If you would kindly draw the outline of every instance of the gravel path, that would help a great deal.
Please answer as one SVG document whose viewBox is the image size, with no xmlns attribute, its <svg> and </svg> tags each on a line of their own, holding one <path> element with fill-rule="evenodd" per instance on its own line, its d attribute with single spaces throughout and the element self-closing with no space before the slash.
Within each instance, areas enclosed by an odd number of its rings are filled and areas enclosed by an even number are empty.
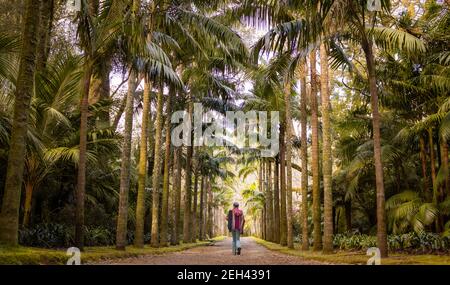
<svg viewBox="0 0 450 285">
<path fill-rule="evenodd" d="M 137 257 L 102 261 L 100 264 L 131 264 L 162 265 L 310 265 L 321 264 L 320 262 L 309 260 L 303 258 L 280 253 L 269 250 L 258 244 L 252 238 L 246 237 L 241 238 L 242 252 L 240 256 L 236 256 L 232 255 L 231 244 L 231 238 L 226 238 L 225 240 L 217 242 L 213 245 L 209 246 L 202 246 L 189 249 L 184 251 L 159 255 L 148 255 Z"/>
</svg>

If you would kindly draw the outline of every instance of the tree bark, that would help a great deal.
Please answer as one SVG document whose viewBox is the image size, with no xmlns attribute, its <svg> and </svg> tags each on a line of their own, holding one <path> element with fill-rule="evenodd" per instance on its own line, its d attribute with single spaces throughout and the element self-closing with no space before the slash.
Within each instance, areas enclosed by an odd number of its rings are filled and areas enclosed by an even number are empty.
<svg viewBox="0 0 450 285">
<path fill-rule="evenodd" d="M 287 246 L 290 248 L 294 248 L 293 236 L 292 207 L 292 146 L 293 132 L 292 127 L 291 104 L 291 86 L 289 81 L 285 85 L 284 95 L 285 99 L 285 111 L 286 133 L 286 177 L 287 181 L 286 186 L 287 218 Z"/>
<path fill-rule="evenodd" d="M 311 118 L 312 140 L 312 156 L 311 167 L 313 178 L 312 182 L 313 204 L 313 217 L 314 231 L 313 235 L 314 239 L 313 249 L 316 251 L 322 249 L 321 219 L 321 201 L 319 178 L 319 147 L 318 124 L 318 114 L 317 91 L 318 86 L 316 68 L 316 52 L 315 50 L 310 53 L 310 65 L 311 87 L 310 102 L 311 106 Z"/>
<path fill-rule="evenodd" d="M 193 202 L 192 213 L 191 222 L 192 226 L 191 227 L 192 231 L 191 238 L 191 242 L 196 242 L 198 231 L 197 233 L 198 228 L 197 221 L 197 212 L 198 192 L 198 174 L 199 176 L 198 167 L 198 163 L 196 163 L 195 171 L 194 176 L 194 185 Z"/>
<path fill-rule="evenodd" d="M 276 160 L 275 160 L 273 173 L 274 179 L 273 178 L 274 190 L 274 225 L 275 225 L 273 229 L 274 231 L 274 242 L 276 243 L 280 243 L 280 210 L 279 179 L 279 156 L 276 156 Z"/>
<path fill-rule="evenodd" d="M 274 230 L 274 225 L 275 227 L 273 220 L 274 216 L 273 209 L 273 199 L 271 185 L 272 180 L 271 169 L 272 164 L 269 159 L 266 163 L 266 169 L 265 169 L 267 177 L 266 188 L 266 192 L 268 203 L 267 211 L 268 223 L 268 229 L 269 227 L 267 240 L 272 241 L 273 243 L 274 239 L 274 234 L 273 236 Z"/>
<path fill-rule="evenodd" d="M 161 245 L 166 246 L 168 238 L 168 228 L 169 206 L 169 177 L 170 163 L 171 137 L 171 108 L 173 92 L 172 86 L 169 91 L 169 95 L 167 99 L 166 113 L 165 132 L 165 152 L 164 169 L 163 184 L 162 203 L 161 226 Z"/>
<path fill-rule="evenodd" d="M 287 220 L 286 197 L 286 156 L 285 151 L 286 147 L 285 142 L 285 122 L 283 121 L 280 125 L 280 134 L 279 138 L 280 142 L 280 197 L 280 243 L 283 247 L 287 245 Z"/>
<path fill-rule="evenodd" d="M 205 191 L 204 186 L 204 182 L 205 180 L 203 175 L 201 176 L 200 187 L 200 196 L 199 223 L 199 238 L 201 241 L 204 240 L 204 226 L 203 228 L 204 220 L 204 201 L 205 203 L 204 196 Z"/>
<path fill-rule="evenodd" d="M 329 74 L 328 73 L 328 53 L 324 44 L 322 43 L 320 47 L 321 84 L 322 122 L 322 138 L 323 142 L 322 149 L 322 167 L 324 191 L 324 222 L 323 245 L 323 249 L 324 253 L 329 253 L 333 251 L 333 206 L 332 183 L 332 164 L 331 141 L 330 110 Z"/>
<path fill-rule="evenodd" d="M 191 188 L 191 182 L 192 176 L 191 169 L 193 149 L 192 140 L 192 136 L 190 139 L 190 145 L 187 146 L 186 167 L 185 174 L 186 172 L 185 187 L 184 213 L 183 234 L 183 243 L 187 243 L 191 241 L 191 233 L 190 224 L 191 212 L 190 214 L 191 206 L 191 201 L 192 197 Z M 190 126 L 192 126 L 193 104 L 191 96 L 188 100 L 189 100 L 188 112 L 189 122 Z"/>
<path fill-rule="evenodd" d="M 120 173 L 120 185 L 119 208 L 119 212 L 117 218 L 116 249 L 124 250 L 127 243 L 128 206 L 128 195 L 130 188 L 130 170 L 131 164 L 130 160 L 131 154 L 131 143 L 133 127 L 134 92 L 136 83 L 135 71 L 131 71 L 128 91 L 126 99 L 125 128 L 123 137 L 121 162 Z M 146 89 L 144 92 L 144 102 L 148 87 L 146 83 Z M 138 226 L 138 215 L 136 215 L 136 229 Z M 137 232 L 136 234 L 136 239 L 139 239 Z"/>
<path fill-rule="evenodd" d="M 155 138 L 155 155 L 153 172 L 152 179 L 152 215 L 151 238 L 151 246 L 155 247 L 159 247 L 159 219 L 160 195 L 160 185 L 161 165 L 162 161 L 161 156 L 162 132 L 162 128 L 163 96 L 163 83 L 161 83 L 160 91 L 157 96 L 157 108 L 155 124 L 156 125 Z"/>
<path fill-rule="evenodd" d="M 39 23 L 40 27 L 38 33 L 37 43 L 36 66 L 36 71 L 39 72 L 46 68 L 47 60 L 49 55 L 51 34 L 53 24 L 54 0 L 44 0 L 40 2 L 39 18 L 40 16 Z"/>
<path fill-rule="evenodd" d="M 145 191 L 147 176 L 147 168 L 148 132 L 150 108 L 150 101 L 151 85 L 147 78 L 145 80 L 144 85 L 142 119 L 139 155 L 138 176 L 138 186 L 136 210 L 136 224 L 134 246 L 141 248 L 144 246 L 144 241 L 145 207 Z M 136 74 L 133 72 L 130 76 L 129 82 L 131 82 L 129 88 L 127 97 L 133 97 L 131 98 L 127 98 L 127 104 L 125 118 L 124 150 L 126 149 L 127 153 L 123 152 L 122 159 L 122 167 L 121 172 L 128 176 L 126 182 L 122 189 L 122 181 L 121 184 L 121 195 L 124 188 L 124 197 L 128 195 L 129 183 L 130 155 L 132 128 L 132 119 L 134 108 L 133 98 L 137 83 L 136 80 Z M 122 210 L 123 214 L 119 212 L 119 216 L 124 215 L 128 211 L 127 206 Z"/>
<path fill-rule="evenodd" d="M 421 163 L 421 167 L 423 179 L 423 193 L 425 197 L 425 199 L 430 203 L 432 199 L 431 196 L 429 192 L 429 188 L 427 172 L 426 160 L 426 156 L 425 141 L 422 135 L 420 135 L 419 138 L 420 155 Z"/>
<path fill-rule="evenodd" d="M 8 163 L 0 219 L 0 243 L 11 245 L 18 245 L 18 239 L 19 211 L 24 168 L 24 162 L 26 151 L 26 138 L 29 112 L 32 94 L 35 71 L 35 62 L 37 41 L 36 36 L 39 25 L 39 18 L 37 13 L 34 12 L 39 10 L 39 1 L 35 0 L 27 0 L 25 4 L 25 16 L 22 33 L 22 47 L 20 55 L 20 60 L 19 71 L 16 85 L 13 120 L 8 158 Z"/>
<path fill-rule="evenodd" d="M 301 186 L 302 200 L 301 204 L 302 212 L 302 250 L 308 250 L 309 248 L 308 216 L 308 175 L 307 171 L 308 167 L 307 148 L 307 92 L 306 81 L 307 67 L 306 62 L 301 64 L 300 78 L 301 84 L 300 112 L 301 134 L 301 170 L 302 168 L 301 177 Z"/>
<path fill-rule="evenodd" d="M 378 108 L 378 96 L 377 92 L 375 63 L 373 54 L 372 39 L 364 38 L 362 46 L 365 54 L 368 72 L 371 100 L 372 113 L 373 133 L 374 154 L 376 187 L 377 199 L 377 243 L 380 250 L 381 256 L 383 258 L 388 256 L 386 223 L 385 202 L 385 196 L 383 172 L 383 168 L 381 154 L 380 114 Z"/>
<path fill-rule="evenodd" d="M 175 200 L 174 226 L 174 244 L 179 244 L 179 240 L 182 229 L 181 216 L 181 174 L 182 170 L 181 163 L 182 148 L 177 146 L 174 150 L 174 170 L 176 171 L 175 176 L 174 184 Z"/>
</svg>

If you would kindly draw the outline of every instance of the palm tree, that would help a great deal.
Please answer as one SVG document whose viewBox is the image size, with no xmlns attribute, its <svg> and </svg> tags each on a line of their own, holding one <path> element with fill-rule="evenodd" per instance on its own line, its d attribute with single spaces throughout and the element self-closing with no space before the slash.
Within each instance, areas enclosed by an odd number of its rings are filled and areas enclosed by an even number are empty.
<svg viewBox="0 0 450 285">
<path fill-rule="evenodd" d="M 390 0 L 381 0 L 382 12 L 366 12 L 366 1 L 358 2 L 351 0 L 306 0 L 304 1 L 295 1 L 282 10 L 278 4 L 270 2 L 263 2 L 256 5 L 244 5 L 242 14 L 255 14 L 255 10 L 260 14 L 261 9 L 265 11 L 266 21 L 275 20 L 278 25 L 272 29 L 255 44 L 256 53 L 272 50 L 280 51 L 295 49 L 298 53 L 295 60 L 288 66 L 290 70 L 294 70 L 299 58 L 304 57 L 304 52 L 311 48 L 310 44 L 315 44 L 320 37 L 325 34 L 327 38 L 337 37 L 346 40 L 350 39 L 359 43 L 365 55 L 372 109 L 374 148 L 374 157 L 377 197 L 377 238 L 382 257 L 387 257 L 387 244 L 384 199 L 384 189 L 381 152 L 380 117 L 378 107 L 378 99 L 373 48 L 374 43 L 383 48 L 393 50 L 403 50 L 410 52 L 423 51 L 425 48 L 422 42 L 408 32 L 389 27 L 379 26 L 377 17 L 390 10 Z M 302 7 L 306 18 L 300 19 L 290 19 L 287 23 L 284 18 L 277 22 L 280 13 L 290 9 L 298 9 Z M 349 60 L 345 60 L 345 64 L 351 64 Z M 343 27 L 336 31 L 335 27 Z M 368 23 L 366 18 L 370 19 Z"/>
<path fill-rule="evenodd" d="M 301 177 L 301 188 L 302 202 L 301 206 L 302 212 L 302 250 L 308 250 L 309 246 L 308 218 L 308 175 L 307 171 L 308 167 L 307 140 L 307 95 L 306 78 L 307 70 L 306 57 L 303 62 L 300 66 L 300 82 L 301 86 L 300 99 L 300 112 L 301 134 L 301 170 L 302 168 Z"/>
<path fill-rule="evenodd" d="M 190 228 L 192 196 L 191 189 L 192 171 L 191 167 L 193 150 L 192 139 L 191 137 L 191 143 L 187 147 L 186 161 L 185 168 L 185 190 L 184 203 L 183 226 L 183 242 L 187 243 L 191 241 L 191 228 Z M 192 97 L 188 97 L 188 116 L 189 124 L 193 125 L 192 124 L 193 112 L 193 106 Z"/>
<path fill-rule="evenodd" d="M 285 97 L 285 111 L 286 133 L 286 175 L 287 183 L 286 187 L 287 205 L 287 246 L 290 248 L 294 248 L 293 233 L 293 227 L 292 196 L 292 148 L 293 130 L 292 126 L 291 103 L 291 86 L 288 80 L 285 84 L 284 99 Z"/>
<path fill-rule="evenodd" d="M 274 199 L 274 230 L 274 242 L 279 243 L 280 243 L 280 227 L 278 226 L 280 223 L 280 201 L 279 180 L 279 156 L 278 154 L 275 158 L 273 174 L 274 189 L 273 193 Z"/>
<path fill-rule="evenodd" d="M 160 90 L 158 93 L 157 97 L 156 118 L 155 123 L 156 127 L 155 134 L 155 149 L 154 164 L 152 180 L 152 214 L 151 237 L 151 244 L 154 248 L 159 246 L 159 203 L 160 181 L 161 164 L 162 164 L 161 154 L 162 132 L 162 125 L 163 121 L 162 117 L 163 107 L 163 92 L 164 90 L 162 82 L 161 84 Z"/>
<path fill-rule="evenodd" d="M 175 147 L 174 150 L 174 183 L 173 187 L 174 195 L 174 209 L 173 236 L 174 236 L 173 241 L 174 244 L 179 244 L 180 235 L 182 231 L 181 210 L 181 176 L 182 168 L 181 164 L 182 148 L 180 147 Z"/>
<path fill-rule="evenodd" d="M 317 90 L 318 86 L 316 68 L 316 50 L 312 50 L 309 57 L 310 61 L 310 87 L 311 85 L 310 100 L 311 115 L 312 143 L 311 168 L 313 177 L 312 184 L 313 206 L 314 242 L 313 250 L 320 250 L 322 247 L 321 220 L 321 199 L 319 181 L 319 156 L 318 115 Z"/>
<path fill-rule="evenodd" d="M 171 146 L 170 148 L 171 140 L 171 104 L 173 93 L 174 87 L 170 87 L 166 105 L 166 111 L 165 111 L 167 115 L 165 125 L 165 156 L 164 165 L 163 188 L 162 198 L 161 223 L 161 238 L 160 242 L 164 247 L 167 243 L 168 232 L 169 206 L 169 174 L 171 161 Z"/>
<path fill-rule="evenodd" d="M 20 195 L 22 186 L 24 167 L 24 161 L 26 149 L 25 137 L 27 130 L 28 117 L 33 89 L 37 40 L 37 32 L 39 28 L 39 15 L 35 12 L 39 10 L 39 1 L 35 0 L 27 0 L 25 8 L 25 17 L 23 22 L 22 41 L 22 46 L 20 54 L 20 64 L 15 93 L 14 114 L 8 159 L 8 165 L 6 178 L 1 212 L 0 217 L 0 242 L 17 246 L 18 240 L 19 209 L 20 203 Z"/>
<path fill-rule="evenodd" d="M 120 181 L 120 189 L 119 210 L 117 220 L 116 243 L 116 248 L 124 251 L 126 244 L 127 225 L 128 221 L 128 196 L 130 180 L 130 170 L 131 166 L 130 162 L 131 152 L 131 146 L 133 123 L 134 101 L 136 87 L 139 83 L 137 73 L 133 65 L 131 65 L 133 69 L 130 68 L 130 74 L 128 82 L 128 90 L 126 98 L 125 113 L 125 126 L 122 149 Z M 139 13 L 140 5 L 140 1 L 134 0 L 132 2 L 132 23 L 133 29 L 135 31 L 137 14 Z M 137 203 L 136 212 L 137 210 L 136 218 L 137 217 L 136 227 L 135 244 L 137 247 L 141 246 L 139 232 L 139 216 L 141 208 L 140 203 Z M 144 92 L 143 114 L 148 113 L 149 97 L 150 89 L 147 80 Z M 141 182 L 146 176 L 142 177 L 141 166 L 143 163 L 144 173 L 145 171 L 146 156 L 144 163 L 142 160 L 142 156 L 141 156 L 138 181 Z M 138 196 L 142 195 L 142 189 L 138 189 Z M 143 121 L 142 129 L 146 130 L 146 126 Z M 139 187 L 141 186 L 139 182 Z"/>
<path fill-rule="evenodd" d="M 323 247 L 323 251 L 326 253 L 332 252 L 333 248 L 333 207 L 332 184 L 332 163 L 331 142 L 330 119 L 330 97 L 329 90 L 328 61 L 328 54 L 324 43 L 322 43 L 320 47 L 321 87 L 321 94 L 322 106 L 321 110 L 322 116 L 322 138 L 323 142 L 322 149 L 322 167 L 324 191 L 324 224 Z"/>
</svg>

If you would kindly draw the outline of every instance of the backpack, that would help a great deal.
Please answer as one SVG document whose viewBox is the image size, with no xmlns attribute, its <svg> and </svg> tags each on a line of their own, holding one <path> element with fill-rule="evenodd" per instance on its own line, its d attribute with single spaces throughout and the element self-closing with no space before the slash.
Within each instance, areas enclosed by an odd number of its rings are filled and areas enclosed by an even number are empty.
<svg viewBox="0 0 450 285">
<path fill-rule="evenodd" d="M 228 215 L 228 229 L 231 233 L 232 229 L 232 225 L 233 217 L 232 210 L 229 210 Z"/>
</svg>

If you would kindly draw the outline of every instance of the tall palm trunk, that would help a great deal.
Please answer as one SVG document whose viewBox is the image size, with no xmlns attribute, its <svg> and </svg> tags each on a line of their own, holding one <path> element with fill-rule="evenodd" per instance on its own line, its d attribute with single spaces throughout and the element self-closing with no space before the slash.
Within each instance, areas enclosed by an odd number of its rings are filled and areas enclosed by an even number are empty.
<svg viewBox="0 0 450 285">
<path fill-rule="evenodd" d="M 198 225 L 197 224 L 197 213 L 198 193 L 198 177 L 199 173 L 196 165 L 194 175 L 194 185 L 193 202 L 192 213 L 191 222 L 192 226 L 191 227 L 192 231 L 191 238 L 191 242 L 196 242 L 197 236 Z"/>
<path fill-rule="evenodd" d="M 264 193 L 264 160 L 260 158 L 258 171 L 259 191 L 260 193 Z M 261 228 L 262 232 L 261 235 L 262 239 L 266 239 L 266 216 L 267 200 L 265 199 L 263 206 L 261 217 Z"/>
<path fill-rule="evenodd" d="M 192 160 L 193 148 L 192 141 L 192 137 L 190 143 L 187 147 L 186 164 L 185 177 L 185 188 L 184 211 L 183 234 L 183 242 L 186 243 L 190 242 L 191 238 L 191 231 L 190 227 L 191 213 L 190 214 L 191 206 L 191 201 L 192 197 L 191 188 L 192 170 L 191 172 Z M 189 122 L 190 126 L 192 126 L 193 104 L 191 96 L 188 100 L 189 100 L 188 112 Z"/>
<path fill-rule="evenodd" d="M 163 187 L 162 200 L 161 223 L 161 245 L 166 246 L 168 237 L 168 228 L 169 206 L 169 175 L 170 163 L 171 137 L 171 104 L 173 93 L 173 88 L 170 88 L 166 106 L 166 116 L 167 114 L 165 125 L 165 155 L 164 166 Z"/>
<path fill-rule="evenodd" d="M 282 121 L 280 125 L 280 134 L 279 138 L 280 142 L 280 197 L 280 244 L 286 247 L 287 243 L 287 221 L 286 198 L 286 158 L 285 151 L 286 147 L 285 142 L 285 121 Z"/>
<path fill-rule="evenodd" d="M 79 147 L 79 154 L 78 171 L 76 193 L 76 201 L 75 224 L 75 245 L 81 250 L 83 250 L 84 242 L 84 211 L 85 195 L 86 173 L 87 140 L 88 124 L 88 109 L 89 105 L 88 100 L 90 81 L 92 70 L 92 62 L 87 62 L 86 64 L 83 82 L 83 91 L 80 106 L 80 128 L 79 132 L 80 136 Z"/>
<path fill-rule="evenodd" d="M 206 237 L 207 227 L 207 211 L 206 213 L 207 207 L 207 186 L 209 179 L 210 178 L 206 177 L 204 179 L 203 198 L 203 207 L 201 210 L 203 214 L 202 216 L 203 218 L 201 226 L 202 228 L 203 235 L 203 239 L 207 238 Z"/>
<path fill-rule="evenodd" d="M 174 178 L 174 187 L 173 185 L 174 193 L 174 205 L 175 203 L 174 210 L 174 227 L 173 236 L 174 234 L 173 243 L 178 245 L 179 243 L 180 234 L 182 230 L 181 215 L 181 207 L 180 209 L 181 201 L 181 174 L 182 170 L 181 163 L 182 147 L 175 147 L 174 152 L 174 169 L 175 173 Z"/>
<path fill-rule="evenodd" d="M 424 138 L 421 134 L 419 138 L 420 155 L 421 163 L 421 167 L 423 179 L 423 192 L 427 201 L 431 203 L 431 196 L 429 192 L 429 188 L 427 172 L 426 159 L 426 155 L 425 142 Z"/>
<path fill-rule="evenodd" d="M 130 83 L 127 98 L 127 104 L 125 116 L 125 127 L 124 142 L 122 156 L 120 199 L 119 218 L 117 234 L 118 241 L 116 247 L 120 248 L 124 246 L 123 243 L 127 233 L 122 230 L 126 228 L 127 221 L 126 217 L 128 209 L 128 199 L 130 167 L 130 156 L 132 129 L 132 125 L 134 106 L 134 91 L 137 85 L 136 74 L 132 71 L 129 81 Z M 146 78 L 144 83 L 143 104 L 139 155 L 138 176 L 138 186 L 136 212 L 136 224 L 134 245 L 137 247 L 144 247 L 144 234 L 145 198 L 145 190 L 147 175 L 147 147 L 148 139 L 147 139 L 149 123 L 151 83 Z M 119 241 L 119 228 L 121 237 Z"/>
<path fill-rule="evenodd" d="M 306 79 L 307 69 L 306 62 L 301 64 L 300 77 L 301 85 L 300 112 L 301 134 L 301 171 L 302 169 L 301 178 L 301 188 L 302 202 L 301 206 L 302 212 L 302 250 L 309 250 L 309 243 L 308 220 L 308 175 L 307 171 L 308 167 L 307 165 L 308 161 L 307 156 L 307 98 Z"/>
<path fill-rule="evenodd" d="M 446 190 L 445 193 L 445 195 L 450 195 L 450 179 L 448 163 L 448 146 L 447 141 L 442 138 L 441 140 L 441 144 L 442 150 L 441 149 L 442 162 L 444 169 L 445 177 L 446 177 L 444 181 L 444 186 Z M 444 200 L 444 194 L 443 192 L 442 200 Z"/>
<path fill-rule="evenodd" d="M 274 198 L 274 229 L 273 227 L 274 235 L 274 242 L 279 244 L 280 240 L 280 226 L 279 228 L 280 220 L 280 214 L 279 183 L 279 156 L 276 156 L 276 159 L 274 165 L 273 175 L 274 179 L 273 178 L 274 190 L 273 194 Z"/>
<path fill-rule="evenodd" d="M 294 248 L 293 236 L 292 207 L 292 146 L 293 132 L 292 127 L 291 104 L 291 87 L 290 82 L 286 82 L 285 85 L 284 95 L 285 101 L 285 111 L 286 133 L 286 182 L 286 186 L 287 218 L 287 246 L 290 248 Z"/>
<path fill-rule="evenodd" d="M 24 206 L 23 221 L 22 225 L 25 227 L 27 227 L 29 225 L 30 221 L 32 204 L 32 200 L 33 192 L 34 188 L 32 183 L 30 182 L 32 181 L 26 181 L 25 184 L 25 201 Z"/>
<path fill-rule="evenodd" d="M 159 203 L 160 187 L 161 161 L 161 154 L 162 132 L 162 128 L 163 96 L 163 83 L 161 83 L 160 91 L 158 92 L 157 99 L 157 109 L 155 123 L 156 128 L 155 135 L 155 152 L 154 165 L 152 179 L 152 212 L 151 235 L 151 246 L 155 247 L 159 247 Z"/>
<path fill-rule="evenodd" d="M 367 65 L 371 98 L 373 133 L 374 154 L 376 187 L 377 199 L 377 243 L 382 258 L 387 257 L 388 256 L 386 223 L 385 202 L 385 198 L 383 170 L 381 155 L 381 144 L 380 121 L 380 116 L 378 108 L 378 98 L 376 82 L 377 81 L 376 76 L 375 64 L 373 52 L 373 44 L 371 39 L 365 37 L 362 46 L 365 54 Z"/>
<path fill-rule="evenodd" d="M 205 180 L 203 175 L 201 176 L 200 185 L 200 196 L 199 215 L 199 223 L 198 221 L 199 229 L 199 240 L 204 240 L 204 229 L 203 225 L 204 221 L 204 201 L 205 203 L 204 197 L 204 193 L 205 191 L 204 186 L 204 182 Z"/>
<path fill-rule="evenodd" d="M 39 72 L 43 70 L 46 66 L 47 61 L 50 49 L 50 44 L 51 34 L 53 23 L 54 4 L 54 0 L 45 0 L 41 1 L 39 15 L 39 24 L 40 28 L 38 32 L 37 44 L 36 65 L 36 71 Z"/>
<path fill-rule="evenodd" d="M 432 128 L 429 128 L 428 131 L 428 136 L 429 142 L 428 140 L 429 145 L 430 159 L 431 178 L 432 180 L 433 188 L 434 190 L 434 185 L 436 185 L 436 167 L 435 154 L 434 147 L 433 132 Z M 434 193 L 436 191 L 433 191 L 433 195 L 432 197 L 433 201 L 435 201 L 435 197 L 436 195 Z"/>
<path fill-rule="evenodd" d="M 273 236 L 274 230 L 274 223 L 273 219 L 274 215 L 273 212 L 273 199 L 271 186 L 272 184 L 272 178 L 271 180 L 272 174 L 271 167 L 272 163 L 269 159 L 266 163 L 266 170 L 265 168 L 267 175 L 266 192 L 268 203 L 267 211 L 268 223 L 268 229 L 269 227 L 267 240 L 272 241 L 274 240 L 274 234 Z"/>
<path fill-rule="evenodd" d="M 311 168 L 313 177 L 312 184 L 313 206 L 313 219 L 314 231 L 313 235 L 314 239 L 313 250 L 320 250 L 322 247 L 321 222 L 321 209 L 319 177 L 319 147 L 318 124 L 318 119 L 317 84 L 316 61 L 316 52 L 315 50 L 310 53 L 310 65 L 311 87 L 310 101 L 311 113 L 312 144 L 312 155 Z"/>
<path fill-rule="evenodd" d="M 33 89 L 33 83 L 35 71 L 35 62 L 37 41 L 36 36 L 39 25 L 39 16 L 35 13 L 39 8 L 39 1 L 35 0 L 27 0 L 25 4 L 25 16 L 22 33 L 22 41 L 23 43 L 20 55 L 20 63 L 16 86 L 15 96 L 14 111 L 9 153 L 8 154 L 8 162 L 4 192 L 2 206 L 0 216 L 0 242 L 12 245 L 17 245 L 18 241 L 18 231 L 19 217 L 20 197 L 22 185 L 24 168 L 24 162 L 26 151 L 26 137 L 30 105 Z"/>
<path fill-rule="evenodd" d="M 211 184 L 211 181 L 209 181 L 207 189 L 208 193 L 208 198 L 207 217 L 207 232 L 209 236 L 209 238 L 212 238 L 213 236 L 213 196 Z"/>
<path fill-rule="evenodd" d="M 320 49 L 321 84 L 322 122 L 322 138 L 323 142 L 322 149 L 322 167 L 324 191 L 324 223 L 323 246 L 324 253 L 329 253 L 333 251 L 333 208 L 332 185 L 332 164 L 331 141 L 330 110 L 329 74 L 328 73 L 328 54 L 325 46 L 322 42 Z"/>
</svg>

